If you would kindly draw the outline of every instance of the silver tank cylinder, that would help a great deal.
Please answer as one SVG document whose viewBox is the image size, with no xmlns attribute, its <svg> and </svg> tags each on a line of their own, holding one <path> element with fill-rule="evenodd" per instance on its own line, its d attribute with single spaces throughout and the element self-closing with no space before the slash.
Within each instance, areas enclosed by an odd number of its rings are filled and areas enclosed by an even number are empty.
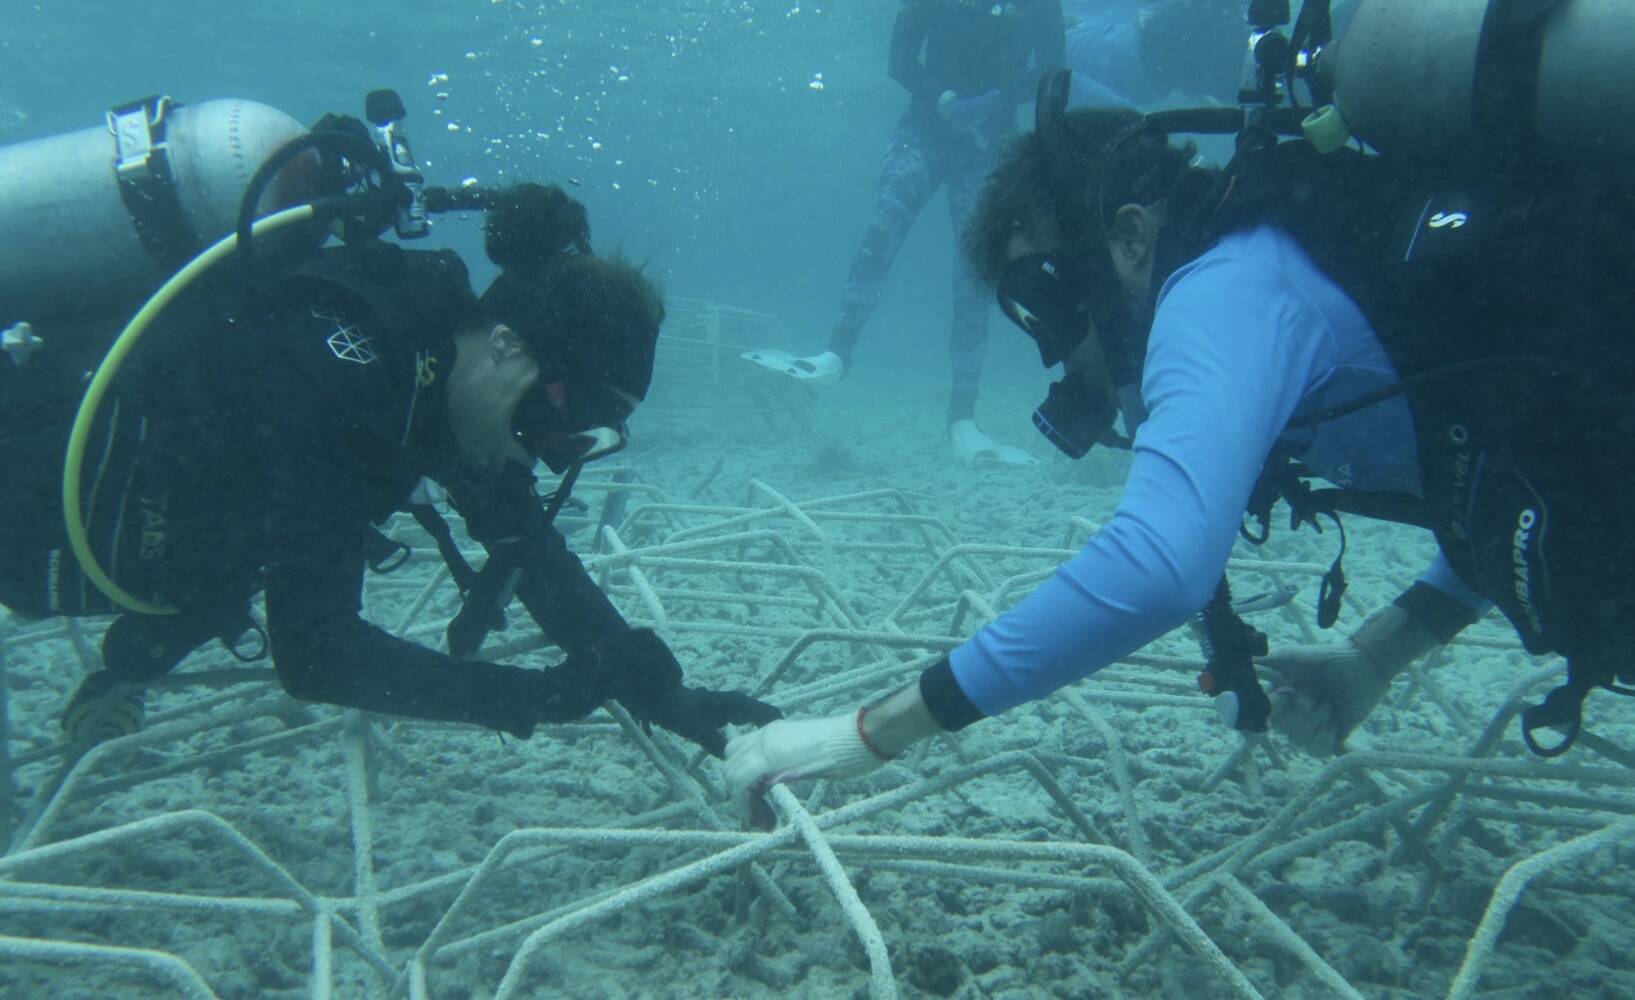
<svg viewBox="0 0 1635 1000">
<path fill-rule="evenodd" d="M 156 289 L 169 275 L 144 246 L 122 195 L 116 172 L 117 148 L 109 127 L 102 126 L 0 148 L 0 321 L 29 321 L 45 329 L 58 319 L 129 307 Z M 245 100 L 215 100 L 193 105 L 172 105 L 165 114 L 165 138 L 178 203 L 201 248 L 232 231 L 247 182 L 272 152 L 306 131 L 295 119 L 267 105 Z M 261 210 L 304 200 L 299 167 L 283 171 L 264 197 Z"/>
<path fill-rule="evenodd" d="M 1442 159 L 1460 156 L 1479 142 L 1476 100 L 1479 46 L 1490 0 L 1362 0 L 1352 21 L 1331 55 L 1335 101 L 1352 133 L 1385 153 Z M 1546 13 L 1539 28 L 1543 32 L 1532 121 L 1523 123 L 1550 151 L 1603 161 L 1635 156 L 1635 19 L 1635 4 L 1627 0 L 1563 0 Z"/>
</svg>

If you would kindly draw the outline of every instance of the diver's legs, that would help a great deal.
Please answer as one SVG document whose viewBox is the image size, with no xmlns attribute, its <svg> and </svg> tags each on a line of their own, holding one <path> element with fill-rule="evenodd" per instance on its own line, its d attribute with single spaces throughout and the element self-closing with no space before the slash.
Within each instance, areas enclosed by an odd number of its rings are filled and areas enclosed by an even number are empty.
<svg viewBox="0 0 1635 1000">
<path fill-rule="evenodd" d="M 964 227 L 974 208 L 979 189 L 985 175 L 987 163 L 984 157 L 976 162 L 968 162 L 962 170 L 950 171 L 947 182 L 947 193 L 951 224 L 955 235 L 955 243 L 952 282 L 952 323 L 950 347 L 953 380 L 948 417 L 949 425 L 961 420 L 973 420 L 988 332 L 988 314 L 992 300 L 972 272 L 961 249 Z"/>
<path fill-rule="evenodd" d="M 841 314 L 833 329 L 829 349 L 839 356 L 848 369 L 858 336 L 877 305 L 885 281 L 895 257 L 915 221 L 939 183 L 933 155 L 923 131 L 905 119 L 893 135 L 873 194 L 867 228 L 851 264 L 841 303 Z"/>
<path fill-rule="evenodd" d="M 975 409 L 988 333 L 988 313 L 993 300 L 972 272 L 961 249 L 964 226 L 974 210 L 976 199 L 992 161 L 990 155 L 973 147 L 949 162 L 958 164 L 958 168 L 946 170 L 949 210 L 956 241 L 952 278 L 952 323 L 950 345 L 952 384 L 946 430 L 957 462 L 966 465 L 992 463 L 1023 466 L 1036 464 L 1036 460 L 1023 449 L 993 441 L 975 422 Z"/>
<path fill-rule="evenodd" d="M 160 617 L 126 612 L 115 619 L 104 635 L 101 650 L 104 668 L 85 677 L 60 718 L 64 731 L 75 743 L 92 744 L 140 730 L 144 716 L 144 689 L 148 683 L 170 671 L 195 650 L 225 631 L 219 617 L 185 613 Z"/>
</svg>

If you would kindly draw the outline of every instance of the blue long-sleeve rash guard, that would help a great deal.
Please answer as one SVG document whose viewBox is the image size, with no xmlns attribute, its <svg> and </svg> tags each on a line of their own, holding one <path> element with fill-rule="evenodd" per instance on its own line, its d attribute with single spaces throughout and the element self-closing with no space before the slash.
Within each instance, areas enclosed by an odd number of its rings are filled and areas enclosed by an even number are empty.
<svg viewBox="0 0 1635 1000">
<path fill-rule="evenodd" d="M 1359 309 L 1281 229 L 1264 226 L 1231 235 L 1170 277 L 1161 291 L 1143 371 L 1141 395 L 1149 416 L 1135 434 L 1133 461 L 1123 498 L 1108 524 L 1036 591 L 949 655 L 954 679 L 974 707 L 990 717 L 1091 674 L 1184 623 L 1205 604 L 1224 570 L 1250 494 L 1268 453 L 1280 437 L 1315 471 L 1341 486 L 1420 493 L 1417 453 L 1408 403 L 1399 397 L 1285 437 L 1290 418 L 1338 404 L 1397 381 L 1396 371 Z M 1421 579 L 1473 608 L 1477 599 L 1439 559 Z"/>
</svg>

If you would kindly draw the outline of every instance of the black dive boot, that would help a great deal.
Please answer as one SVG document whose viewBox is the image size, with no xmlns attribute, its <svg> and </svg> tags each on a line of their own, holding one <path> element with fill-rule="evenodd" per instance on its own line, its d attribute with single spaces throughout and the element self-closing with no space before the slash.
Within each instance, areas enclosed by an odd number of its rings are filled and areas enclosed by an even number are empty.
<svg viewBox="0 0 1635 1000">
<path fill-rule="evenodd" d="M 202 617 L 189 615 L 151 616 L 126 613 L 115 619 L 104 635 L 101 651 L 105 669 L 90 674 L 82 681 L 61 717 L 62 729 L 76 744 L 89 745 L 137 732 L 144 721 L 144 692 L 146 683 L 169 672 L 186 656 L 216 636 L 220 629 L 211 627 Z"/>
</svg>

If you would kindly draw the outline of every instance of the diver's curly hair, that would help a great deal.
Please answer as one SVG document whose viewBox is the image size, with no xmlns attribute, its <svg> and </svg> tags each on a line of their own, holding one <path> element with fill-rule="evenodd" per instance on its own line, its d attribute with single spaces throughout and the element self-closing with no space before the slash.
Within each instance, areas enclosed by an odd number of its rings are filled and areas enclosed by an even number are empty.
<svg viewBox="0 0 1635 1000">
<path fill-rule="evenodd" d="M 484 248 L 488 257 L 503 270 L 536 271 L 565 254 L 591 254 L 588 216 L 584 205 L 556 186 L 528 182 L 513 185 L 493 193 L 489 200 L 484 228 Z"/>
<path fill-rule="evenodd" d="M 1139 112 L 1118 108 L 1086 108 L 1068 112 L 1062 121 L 1066 131 L 1064 151 L 1075 165 L 1073 191 L 1061 193 L 1043 138 L 1031 130 L 1013 140 L 987 178 L 961 237 L 963 253 L 974 275 L 988 287 L 996 286 L 1009 260 L 1011 240 L 1018 235 L 1036 242 L 1051 238 L 1072 240 L 1088 238 L 1092 234 L 1055 232 L 1049 227 L 1064 224 L 1061 197 L 1080 198 L 1089 218 L 1106 227 L 1111 221 L 1110 214 L 1125 203 L 1147 204 L 1168 196 L 1196 154 L 1195 144 L 1172 145 L 1164 133 L 1156 129 L 1129 130 L 1141 120 Z M 1106 148 L 1117 138 L 1115 149 Z"/>
</svg>

